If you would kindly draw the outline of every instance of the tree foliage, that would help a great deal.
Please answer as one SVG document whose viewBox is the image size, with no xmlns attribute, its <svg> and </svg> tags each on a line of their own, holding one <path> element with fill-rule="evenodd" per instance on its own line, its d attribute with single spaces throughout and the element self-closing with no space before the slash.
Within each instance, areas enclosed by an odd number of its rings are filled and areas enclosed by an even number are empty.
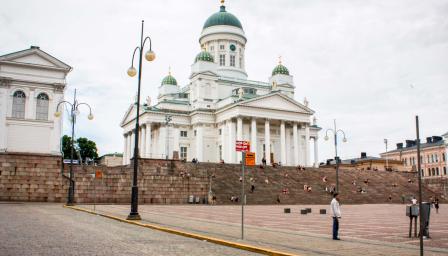
<svg viewBox="0 0 448 256">
<path fill-rule="evenodd" d="M 87 157 L 88 158 L 90 159 L 94 159 L 98 158 L 98 151 L 96 145 L 96 143 L 86 138 L 82 137 L 81 137 L 74 141 L 74 159 L 78 159 L 78 154 L 80 154 L 82 160 L 85 161 Z M 71 137 L 64 135 L 62 139 L 62 151 L 65 159 L 69 159 L 71 156 Z"/>
</svg>

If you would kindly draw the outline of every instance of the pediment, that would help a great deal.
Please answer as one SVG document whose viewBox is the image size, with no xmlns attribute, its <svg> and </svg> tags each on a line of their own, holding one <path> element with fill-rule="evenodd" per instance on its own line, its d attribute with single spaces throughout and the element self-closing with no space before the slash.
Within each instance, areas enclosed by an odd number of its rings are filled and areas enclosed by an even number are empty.
<svg viewBox="0 0 448 256">
<path fill-rule="evenodd" d="M 48 68 L 64 69 L 68 71 L 72 69 L 70 66 L 59 60 L 47 53 L 43 51 L 38 48 L 31 48 L 25 50 L 12 53 L 0 56 L 0 61 L 18 64 L 18 63 L 26 65 L 40 66 Z"/>
<path fill-rule="evenodd" d="M 239 103 L 239 105 L 249 107 L 280 110 L 295 112 L 311 114 L 315 112 L 302 104 L 286 96 L 279 93 L 275 93 L 273 94 L 265 95 L 260 97 Z"/>
<path fill-rule="evenodd" d="M 128 108 L 120 124 L 122 126 L 123 126 L 130 121 L 135 118 L 135 113 L 136 111 L 134 107 L 136 105 L 132 104 L 128 107 Z"/>
<path fill-rule="evenodd" d="M 206 76 L 219 77 L 219 75 L 218 74 L 211 71 L 204 71 L 202 72 L 193 73 L 190 75 L 190 79 L 194 78 L 193 77 L 201 75 L 202 76 Z"/>
</svg>

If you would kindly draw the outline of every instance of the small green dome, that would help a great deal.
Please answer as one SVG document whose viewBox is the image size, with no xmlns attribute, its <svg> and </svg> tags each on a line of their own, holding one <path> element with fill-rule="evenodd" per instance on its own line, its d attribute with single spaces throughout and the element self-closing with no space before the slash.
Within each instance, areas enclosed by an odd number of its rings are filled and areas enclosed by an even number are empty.
<svg viewBox="0 0 448 256">
<path fill-rule="evenodd" d="M 213 57 L 210 53 L 205 51 L 201 51 L 195 58 L 195 62 L 200 61 L 214 62 L 214 58 Z"/>
<path fill-rule="evenodd" d="M 279 64 L 274 68 L 272 72 L 272 76 L 277 75 L 275 74 L 280 74 L 289 75 L 289 71 L 285 66 L 280 63 L 281 64 Z"/>
<path fill-rule="evenodd" d="M 177 82 L 175 78 L 170 74 L 168 75 L 164 78 L 163 79 L 161 84 L 164 85 L 177 85 Z"/>
<path fill-rule="evenodd" d="M 203 29 L 213 26 L 220 25 L 225 25 L 237 27 L 243 29 L 241 22 L 239 21 L 237 17 L 230 13 L 225 11 L 225 6 L 222 5 L 219 12 L 213 14 L 213 15 L 208 18 L 204 24 Z"/>
</svg>

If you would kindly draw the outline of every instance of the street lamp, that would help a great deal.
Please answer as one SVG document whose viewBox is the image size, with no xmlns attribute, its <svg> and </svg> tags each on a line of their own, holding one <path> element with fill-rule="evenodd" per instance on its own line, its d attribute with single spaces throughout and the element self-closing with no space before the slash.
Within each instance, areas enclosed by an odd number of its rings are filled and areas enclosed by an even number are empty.
<svg viewBox="0 0 448 256">
<path fill-rule="evenodd" d="M 133 181 L 132 186 L 131 207 L 131 211 L 127 218 L 129 220 L 142 220 L 138 212 L 138 187 L 137 183 L 138 163 L 138 156 L 139 148 L 138 150 L 139 132 L 139 119 L 140 97 L 141 78 L 142 68 L 142 58 L 144 46 L 147 40 L 149 40 L 149 50 L 145 54 L 145 59 L 148 61 L 153 61 L 157 55 L 152 51 L 152 47 L 151 39 L 149 36 L 143 39 L 144 24 L 144 20 L 142 20 L 141 31 L 140 46 L 136 47 L 134 50 L 131 63 L 131 67 L 127 70 L 127 74 L 131 77 L 133 77 L 138 73 L 134 66 L 134 60 L 135 54 L 139 49 L 139 60 L 138 77 L 137 104 L 136 118 L 135 133 L 134 153 L 133 158 L 134 160 L 133 165 Z"/>
<path fill-rule="evenodd" d="M 85 105 L 89 108 L 89 112 L 88 119 L 92 121 L 94 117 L 92 113 L 90 105 L 86 103 L 79 103 L 76 99 L 76 90 L 75 88 L 73 103 L 67 102 L 68 101 L 63 101 L 59 102 L 56 108 L 56 111 L 54 115 L 57 119 L 58 118 L 63 114 L 59 111 L 59 106 L 62 104 L 69 104 L 71 108 L 70 116 L 71 118 L 72 125 L 71 138 L 70 167 L 69 188 L 68 192 L 67 205 L 74 205 L 74 197 L 75 183 L 73 169 L 73 165 L 74 143 L 74 132 L 76 120 L 76 116 L 80 115 L 79 106 L 84 105 Z"/>
<path fill-rule="evenodd" d="M 342 140 L 344 143 L 347 142 L 346 135 L 345 137 L 345 132 L 342 130 L 341 129 L 337 130 L 336 123 L 336 119 L 334 119 L 334 129 L 328 129 L 326 130 L 326 134 L 324 138 L 326 141 L 329 140 L 328 133 L 329 131 L 333 132 L 334 136 L 335 153 L 336 169 L 336 192 L 339 192 L 339 177 L 338 179 L 339 173 L 339 160 L 337 148 L 337 144 L 338 138 L 337 139 L 338 132 L 342 133 L 343 135 L 343 140 Z"/>
<path fill-rule="evenodd" d="M 389 169 L 388 164 L 388 153 L 387 155 L 388 147 L 388 139 L 384 139 L 385 146 L 386 152 L 385 156 L 386 160 L 386 171 Z"/>
</svg>

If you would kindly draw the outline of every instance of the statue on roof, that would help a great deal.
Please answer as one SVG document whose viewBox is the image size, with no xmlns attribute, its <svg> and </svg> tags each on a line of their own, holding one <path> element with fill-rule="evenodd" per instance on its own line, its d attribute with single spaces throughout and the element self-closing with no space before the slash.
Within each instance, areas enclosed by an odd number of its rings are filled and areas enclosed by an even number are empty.
<svg viewBox="0 0 448 256">
<path fill-rule="evenodd" d="M 151 105 L 151 97 L 149 96 L 147 96 L 146 100 L 146 104 L 149 108 Z"/>
<path fill-rule="evenodd" d="M 305 96 L 304 100 L 304 104 L 307 108 L 309 106 L 309 102 Z"/>
<path fill-rule="evenodd" d="M 238 94 L 240 101 L 243 97 L 244 93 L 243 88 L 239 88 L 238 93 Z"/>
</svg>

